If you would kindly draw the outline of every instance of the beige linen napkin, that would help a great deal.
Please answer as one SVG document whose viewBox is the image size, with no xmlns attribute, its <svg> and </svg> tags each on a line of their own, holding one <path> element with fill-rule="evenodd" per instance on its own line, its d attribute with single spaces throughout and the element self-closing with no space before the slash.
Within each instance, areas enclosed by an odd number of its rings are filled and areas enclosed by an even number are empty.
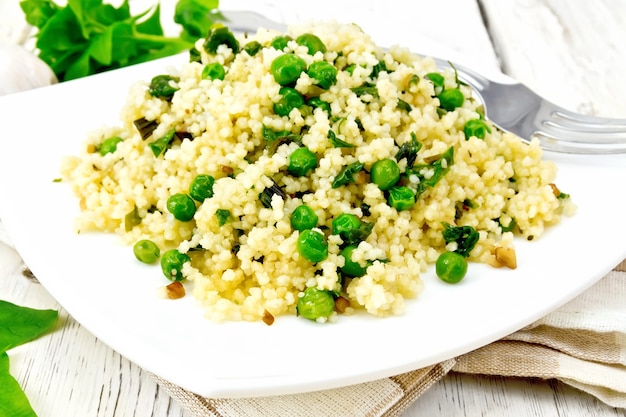
<svg viewBox="0 0 626 417">
<path fill-rule="evenodd" d="M 384 379 L 337 389 L 292 395 L 260 398 L 230 399 L 207 399 L 184 390 L 155 376 L 158 383 L 196 417 L 225 417 L 332 416 L 395 417 L 403 413 L 413 401 L 450 371 L 454 372 L 515 377 L 528 377 L 559 380 L 594 396 L 613 407 L 626 408 L 626 259 L 591 288 L 577 298 L 529 326 L 498 341 L 457 358 L 418 370 Z"/>
</svg>

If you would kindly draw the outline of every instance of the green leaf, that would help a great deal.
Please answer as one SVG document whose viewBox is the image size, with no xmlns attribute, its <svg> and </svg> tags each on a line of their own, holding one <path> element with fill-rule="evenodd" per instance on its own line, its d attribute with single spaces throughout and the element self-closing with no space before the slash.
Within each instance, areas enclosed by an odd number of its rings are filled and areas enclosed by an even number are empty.
<svg viewBox="0 0 626 417">
<path fill-rule="evenodd" d="M 26 21 L 31 25 L 41 29 L 45 24 L 59 9 L 55 3 L 49 0 L 25 0 L 20 2 L 20 6 L 25 15 Z"/>
<path fill-rule="evenodd" d="M 5 351 L 0 354 L 0 417 L 37 417 L 28 399 L 17 381 L 9 372 L 9 358 Z"/>
<path fill-rule="evenodd" d="M 136 31 L 139 33 L 161 36 L 164 34 L 160 19 L 160 4 L 157 4 L 152 13 L 148 15 L 147 19 L 143 20 L 136 25 Z"/>
<path fill-rule="evenodd" d="M 213 23 L 217 20 L 223 20 L 222 16 L 213 12 L 218 8 L 219 0 L 179 0 L 176 5 L 175 10 L 174 21 L 182 26 L 184 31 L 193 38 L 200 38 L 207 35 Z"/>
<path fill-rule="evenodd" d="M 23 0 L 20 4 L 29 23 L 38 27 L 36 46 L 39 51 L 39 57 L 50 66 L 60 81 L 76 78 L 172 55 L 192 49 L 196 40 L 202 37 L 215 20 L 226 20 L 217 10 L 218 0 L 178 0 L 177 7 L 178 19 L 186 26 L 179 37 L 166 37 L 161 26 L 161 11 L 159 3 L 143 12 L 133 16 L 130 11 L 129 0 L 124 0 L 118 8 L 99 0 L 67 0 L 66 7 L 60 7 L 50 0 Z M 220 30 L 216 42 L 224 42 L 237 50 L 236 40 Z M 198 36 L 192 36 L 187 30 L 200 31 Z"/>
<path fill-rule="evenodd" d="M 56 322 L 58 314 L 57 310 L 41 310 L 23 307 L 0 299 L 0 352 L 5 352 L 12 348 L 20 345 L 36 338 L 52 327 L 52 325 Z"/>
<path fill-rule="evenodd" d="M 65 81 L 80 78 L 92 74 L 96 72 L 94 64 L 92 65 L 90 52 L 88 48 L 88 50 L 82 53 L 78 59 L 75 59 L 73 63 L 67 68 L 63 77 Z"/>
<path fill-rule="evenodd" d="M 66 7 L 53 15 L 38 33 L 36 46 L 40 49 L 52 52 L 53 53 L 61 51 L 74 50 L 81 45 L 87 45 L 87 39 L 81 35 L 81 27 L 76 16 L 70 8 Z"/>
</svg>

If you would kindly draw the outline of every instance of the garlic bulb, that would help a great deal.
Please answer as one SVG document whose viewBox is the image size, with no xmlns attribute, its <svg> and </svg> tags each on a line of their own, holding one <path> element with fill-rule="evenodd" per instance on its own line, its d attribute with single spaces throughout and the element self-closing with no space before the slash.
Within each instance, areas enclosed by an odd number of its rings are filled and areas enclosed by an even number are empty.
<svg viewBox="0 0 626 417">
<path fill-rule="evenodd" d="M 48 85 L 57 82 L 55 75 L 48 65 L 26 49 L 18 45 L 3 43 L 0 42 L 0 95 L 4 95 Z"/>
</svg>

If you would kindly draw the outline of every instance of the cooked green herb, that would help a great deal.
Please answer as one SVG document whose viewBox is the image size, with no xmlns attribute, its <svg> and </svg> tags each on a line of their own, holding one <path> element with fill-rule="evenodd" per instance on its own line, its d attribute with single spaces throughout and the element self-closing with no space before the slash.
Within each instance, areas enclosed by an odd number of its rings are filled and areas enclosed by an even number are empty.
<svg viewBox="0 0 626 417">
<path fill-rule="evenodd" d="M 354 162 L 343 168 L 336 177 L 333 181 L 332 188 L 336 188 L 354 181 L 354 175 L 363 170 L 364 166 L 361 162 Z"/>
<path fill-rule="evenodd" d="M 442 154 L 429 164 L 417 165 L 412 168 L 407 174 L 410 175 L 415 175 L 420 179 L 416 189 L 416 197 L 418 197 L 429 188 L 434 187 L 439 181 L 442 178 L 449 172 L 450 168 L 454 163 L 454 148 L 450 147 Z M 432 174 L 428 178 L 421 173 L 422 169 L 432 169 Z"/>
<path fill-rule="evenodd" d="M 320 108 L 326 112 L 329 117 L 331 116 L 331 108 L 329 103 L 323 100 L 319 97 L 312 97 L 306 101 L 306 104 L 314 109 L 316 108 Z"/>
<path fill-rule="evenodd" d="M 281 199 L 285 200 L 287 196 L 284 190 L 278 186 L 274 181 L 273 185 L 264 189 L 259 195 L 259 199 L 262 205 L 266 208 L 271 208 L 271 203 L 273 195 L 278 195 Z"/>
<path fill-rule="evenodd" d="M 354 145 L 346 142 L 338 138 L 334 131 L 329 129 L 327 136 L 327 137 L 335 149 L 336 148 L 350 148 L 354 147 Z"/>
<path fill-rule="evenodd" d="M 515 228 L 516 224 L 515 218 L 511 218 L 507 226 L 503 225 L 500 218 L 497 219 L 497 220 L 502 232 L 511 232 Z"/>
<path fill-rule="evenodd" d="M 404 110 L 404 111 L 409 112 L 412 110 L 412 106 L 408 103 L 405 101 L 401 99 L 398 99 L 397 109 Z"/>
<path fill-rule="evenodd" d="M 446 243 L 457 242 L 457 249 L 453 251 L 465 257 L 469 256 L 470 252 L 475 246 L 479 239 L 479 234 L 472 226 L 453 226 L 444 222 L 443 224 L 444 228 L 443 232 L 443 237 Z"/>
<path fill-rule="evenodd" d="M 142 220 L 138 213 L 138 209 L 135 205 L 133 209 L 133 210 L 126 214 L 124 219 L 124 223 L 125 231 L 128 232 L 135 226 L 141 223 Z"/>
<path fill-rule="evenodd" d="M 170 131 L 170 132 L 154 141 L 149 145 L 155 157 L 159 157 L 171 143 L 175 135 L 175 131 Z"/>
<path fill-rule="evenodd" d="M 370 95 L 375 98 L 379 98 L 379 94 L 376 85 L 371 83 L 364 83 L 364 84 L 358 87 L 354 87 L 350 89 L 359 97 L 365 96 L 366 95 Z"/>
<path fill-rule="evenodd" d="M 142 139 L 145 140 L 151 136 L 154 131 L 158 126 L 158 122 L 155 120 L 148 120 L 144 118 L 139 118 L 141 119 L 134 120 L 133 124 L 139 133 Z"/>
<path fill-rule="evenodd" d="M 398 152 L 396 153 L 395 158 L 397 161 L 401 161 L 402 159 L 406 158 L 407 164 L 407 168 L 412 168 L 415 162 L 418 153 L 422 146 L 422 144 L 417 141 L 416 134 L 413 132 L 411 132 L 411 140 L 406 142 L 401 145 Z"/>
<path fill-rule="evenodd" d="M 279 145 L 284 143 L 293 142 L 301 144 L 301 135 L 292 132 L 287 130 L 275 131 L 263 125 L 261 134 L 263 138 L 266 142 L 266 148 L 271 152 L 269 153 L 274 153 L 276 149 Z"/>
<path fill-rule="evenodd" d="M 218 226 L 222 226 L 228 222 L 231 218 L 231 213 L 229 210 L 225 209 L 217 209 L 215 214 L 218 220 Z"/>
</svg>

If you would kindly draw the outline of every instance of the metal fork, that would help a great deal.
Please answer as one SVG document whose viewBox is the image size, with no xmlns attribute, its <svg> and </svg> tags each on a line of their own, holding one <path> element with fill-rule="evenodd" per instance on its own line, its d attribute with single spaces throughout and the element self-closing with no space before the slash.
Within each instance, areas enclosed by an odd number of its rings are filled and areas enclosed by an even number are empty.
<svg viewBox="0 0 626 417">
<path fill-rule="evenodd" d="M 527 142 L 534 138 L 538 138 L 543 148 L 550 151 L 583 154 L 609 154 L 626 153 L 626 119 L 618 119 L 589 116 L 567 110 L 543 98 L 524 85 L 506 76 L 503 76 L 507 83 L 492 80 L 467 67 L 438 58 L 433 57 L 439 69 L 454 68 L 457 72 L 459 79 L 472 87 L 485 109 L 485 116 L 499 128 L 515 134 Z M 259 13 L 244 11 L 224 11 L 222 13 L 231 29 L 239 32 L 254 31 L 260 27 L 282 31 L 286 31 L 287 25 L 269 19 Z"/>
<path fill-rule="evenodd" d="M 526 86 L 508 77 L 509 83 L 503 83 L 492 80 L 464 66 L 450 63 L 438 58 L 433 58 L 439 68 L 455 67 L 460 79 L 472 87 L 485 107 L 485 116 L 501 129 L 511 132 L 527 141 L 536 136 L 544 149 L 557 152 L 592 154 L 614 154 L 626 152 L 626 119 L 605 118 L 585 115 L 567 110 L 543 98 Z"/>
</svg>

